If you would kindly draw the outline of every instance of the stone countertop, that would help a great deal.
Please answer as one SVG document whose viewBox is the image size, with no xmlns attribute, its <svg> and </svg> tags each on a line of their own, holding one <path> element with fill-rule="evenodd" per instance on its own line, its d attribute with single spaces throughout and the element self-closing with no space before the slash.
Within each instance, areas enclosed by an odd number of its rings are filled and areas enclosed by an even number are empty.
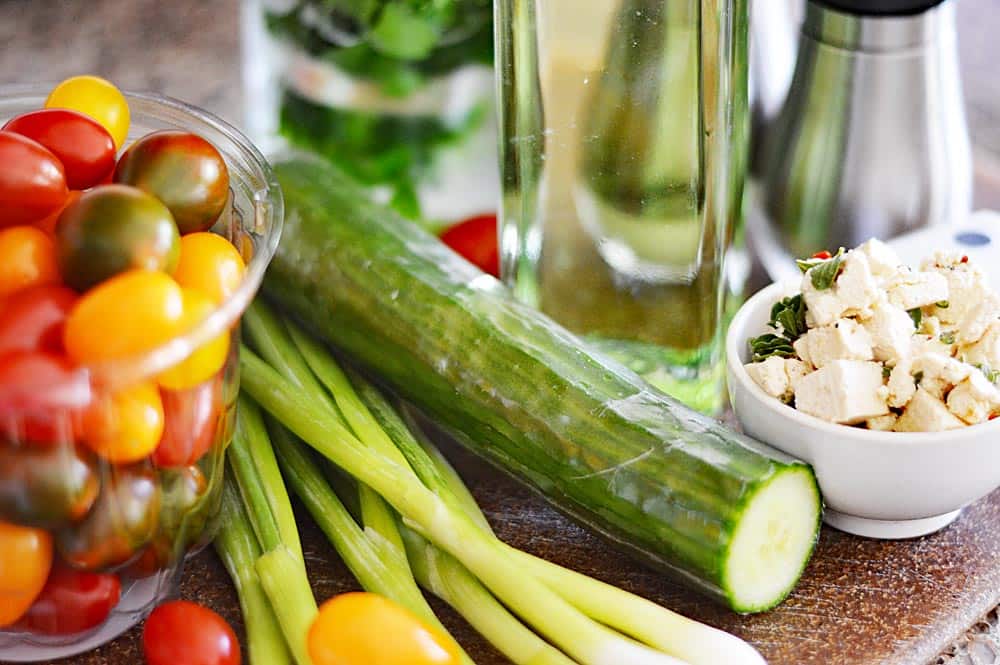
<svg viewBox="0 0 1000 665">
<path fill-rule="evenodd" d="M 129 89 L 158 91 L 203 106 L 237 125 L 241 122 L 239 0 L 175 0 L 169 3 L 147 0 L 0 0 L 0 81 L 7 83 L 52 82 L 77 73 L 98 73 Z M 797 657 L 784 650 L 772 624 L 730 616 L 698 603 L 661 580 L 661 576 L 636 566 L 546 506 L 542 501 L 479 463 L 460 454 L 461 464 L 501 534 L 514 544 L 555 559 L 755 639 L 774 662 L 830 662 L 816 659 L 830 627 L 873 618 L 871 600 L 893 601 L 891 582 L 871 566 L 857 568 L 858 575 L 873 582 L 867 599 L 856 597 L 844 607 L 803 619 L 802 612 L 813 612 L 807 597 L 822 590 L 822 581 L 809 583 L 810 572 L 794 596 L 775 613 L 789 621 L 788 630 L 802 632 L 795 640 Z M 992 154 L 1000 155 L 1000 80 L 994 75 L 1000 17 L 990 0 L 959 0 L 960 43 L 969 116 L 988 179 L 993 177 Z M 949 546 L 962 534 L 975 541 L 989 540 L 974 529 L 979 520 L 997 520 L 993 529 L 1000 529 L 1000 495 L 978 504 L 955 528 L 905 548 L 904 558 L 912 564 L 917 553 L 927 557 L 923 564 L 900 568 L 909 607 L 918 612 L 929 612 L 925 605 L 934 594 L 953 596 L 954 590 L 927 576 L 926 567 L 942 564 L 933 543 Z M 181 595 L 215 607 L 238 628 L 242 627 L 234 593 L 215 555 L 207 551 L 192 560 L 181 584 Z M 303 521 L 309 565 L 320 598 L 353 588 L 354 582 L 308 520 Z M 816 575 L 835 574 L 835 566 L 886 554 L 888 547 L 826 530 L 813 568 Z M 972 648 L 960 639 L 938 662 L 988 664 L 993 656 L 984 645 L 993 643 L 997 654 L 995 611 L 971 628 Z M 930 613 L 925 622 L 890 624 L 892 616 L 868 631 L 868 640 L 911 640 L 906 662 L 928 660 L 945 642 L 935 645 L 912 637 L 933 623 Z M 137 629 L 91 654 L 62 663 L 84 665 L 141 662 Z M 454 614 L 437 604 L 445 619 L 481 664 L 506 662 Z M 942 618 L 950 639 L 976 618 L 958 613 Z M 837 624 L 837 614 L 845 616 L 848 622 Z M 980 195 L 981 202 L 999 200 Z"/>
</svg>

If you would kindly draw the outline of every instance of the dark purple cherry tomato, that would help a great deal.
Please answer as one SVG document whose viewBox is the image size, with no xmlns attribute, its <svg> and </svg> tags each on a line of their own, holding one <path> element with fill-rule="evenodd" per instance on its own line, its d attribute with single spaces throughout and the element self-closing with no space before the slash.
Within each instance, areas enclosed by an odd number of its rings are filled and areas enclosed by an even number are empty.
<svg viewBox="0 0 1000 665">
<path fill-rule="evenodd" d="M 241 659 L 239 643 L 232 629 L 223 618 L 213 611 L 200 605 L 186 601 L 172 601 L 164 604 L 155 609 L 146 621 L 143 633 L 143 647 L 147 665 L 240 665 Z"/>
<path fill-rule="evenodd" d="M 11 351 L 46 351 L 58 353 L 63 351 L 62 338 L 65 321 L 78 296 L 70 289 L 59 286 L 36 286 L 21 290 L 9 296 L 0 309 L 0 356 Z"/>
<path fill-rule="evenodd" d="M 160 505 L 160 490 L 156 473 L 147 462 L 128 466 L 114 465 L 103 469 L 101 492 L 85 519 L 80 523 L 58 531 L 55 538 L 57 550 L 64 560 L 75 568 L 90 571 L 108 570 L 126 564 L 135 558 L 156 534 Z"/>
<path fill-rule="evenodd" d="M 68 635 L 89 630 L 103 623 L 120 600 L 121 585 L 117 575 L 78 571 L 64 565 L 55 564 L 42 591 L 16 626 L 38 634 L 53 635 Z"/>
<path fill-rule="evenodd" d="M 0 131 L 0 228 L 10 226 L 29 224 L 40 220 L 59 209 L 64 203 L 69 194 L 63 165 L 53 153 L 34 140 L 13 132 Z"/>
<path fill-rule="evenodd" d="M 153 460 L 159 467 L 175 467 L 193 464 L 207 452 L 215 440 L 222 408 L 222 382 L 220 378 L 214 378 L 190 389 L 179 391 L 161 389 L 165 420 L 164 431 L 159 444 L 153 455 Z"/>
<path fill-rule="evenodd" d="M 47 108 L 23 114 L 9 120 L 2 130 L 14 132 L 32 139 L 47 148 L 60 160 L 64 168 L 67 185 L 71 190 L 81 190 L 90 188 L 101 182 L 114 168 L 116 152 L 113 139 L 105 128 L 90 117 L 72 110 L 59 108 Z"/>
<path fill-rule="evenodd" d="M 63 211 L 56 226 L 56 248 L 60 272 L 66 284 L 79 291 L 83 291 L 117 274 L 133 269 L 158 270 L 171 273 L 179 260 L 180 242 L 177 228 L 168 209 L 153 196 L 139 189 L 123 185 L 103 185 L 84 193 Z"/>
<path fill-rule="evenodd" d="M 62 527 L 82 519 L 93 506 L 100 489 L 95 459 L 89 452 L 71 444 L 56 446 L 36 446 L 28 442 L 24 445 L 16 446 L 0 442 L 0 520 L 30 526 L 49 529 Z"/>
<path fill-rule="evenodd" d="M 225 162 L 216 148 L 200 136 L 187 132 L 166 130 L 152 133 L 135 142 L 120 158 L 114 174 L 114 182 L 135 186 L 157 197 L 169 208 L 182 235 L 209 229 L 225 207 L 229 191 L 229 174 Z"/>
<path fill-rule="evenodd" d="M 497 219 L 495 215 L 483 215 L 466 220 L 448 228 L 440 236 L 442 241 L 456 252 L 485 272 L 499 278 L 499 260 L 497 230 Z"/>
</svg>

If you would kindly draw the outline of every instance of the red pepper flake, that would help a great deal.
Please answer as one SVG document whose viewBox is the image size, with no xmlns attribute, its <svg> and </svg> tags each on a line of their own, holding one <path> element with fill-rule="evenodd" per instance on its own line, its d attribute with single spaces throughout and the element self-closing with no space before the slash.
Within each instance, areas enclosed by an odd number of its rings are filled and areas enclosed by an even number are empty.
<svg viewBox="0 0 1000 665">
<path fill-rule="evenodd" d="M 989 416 L 989 420 L 993 420 L 999 417 L 1000 417 L 1000 414 L 996 413 L 994 413 Z"/>
<path fill-rule="evenodd" d="M 969 259 L 970 258 L 966 255 L 963 255 L 961 258 L 960 262 L 963 263 L 968 263 Z"/>
<path fill-rule="evenodd" d="M 815 253 L 811 258 L 815 259 L 828 260 L 832 258 L 832 254 L 827 250 L 823 250 Z"/>
</svg>

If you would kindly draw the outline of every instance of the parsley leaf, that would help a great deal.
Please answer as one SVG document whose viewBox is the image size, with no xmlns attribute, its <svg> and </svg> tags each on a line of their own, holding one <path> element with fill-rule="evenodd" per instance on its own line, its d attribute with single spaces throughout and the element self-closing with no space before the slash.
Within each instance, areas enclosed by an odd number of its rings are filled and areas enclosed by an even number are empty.
<svg viewBox="0 0 1000 665">
<path fill-rule="evenodd" d="M 922 320 L 922 310 L 919 308 L 914 308 L 907 311 L 915 326 L 918 330 L 920 328 Z"/>
<path fill-rule="evenodd" d="M 936 303 L 936 307 L 940 309 L 946 309 L 950 307 L 950 303 L 948 300 L 944 300 Z"/>
<path fill-rule="evenodd" d="M 826 290 L 832 287 L 841 270 L 845 250 L 842 246 L 838 251 L 836 255 L 828 259 L 817 259 L 797 260 L 797 266 L 804 272 L 809 272 L 813 287 L 819 290 Z"/>
<path fill-rule="evenodd" d="M 882 375 L 883 379 L 889 379 L 891 375 L 891 370 L 888 366 L 883 366 L 882 369 Z"/>
<path fill-rule="evenodd" d="M 772 328 L 779 329 L 790 342 L 795 340 L 807 331 L 805 319 L 806 308 L 801 294 L 796 294 L 775 303 L 772 308 L 769 324 Z"/>
<path fill-rule="evenodd" d="M 784 337 L 768 333 L 749 340 L 749 344 L 752 352 L 752 362 L 761 362 L 771 357 L 775 357 L 792 358 L 796 356 L 795 351 L 788 339 Z"/>
<path fill-rule="evenodd" d="M 939 339 L 942 343 L 950 345 L 955 343 L 955 331 L 944 331 L 939 335 Z"/>
</svg>

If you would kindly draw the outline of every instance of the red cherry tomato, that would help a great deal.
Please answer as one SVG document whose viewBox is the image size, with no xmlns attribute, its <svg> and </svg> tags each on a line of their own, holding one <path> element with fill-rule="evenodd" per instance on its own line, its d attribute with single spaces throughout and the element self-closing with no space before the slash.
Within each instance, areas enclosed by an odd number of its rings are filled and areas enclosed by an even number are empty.
<svg viewBox="0 0 1000 665">
<path fill-rule="evenodd" d="M 90 402 L 91 396 L 90 384 L 86 373 L 74 367 L 68 360 L 55 354 L 33 351 L 15 351 L 0 356 L 0 412 L 12 409 L 35 412 L 51 409 L 67 409 L 82 408 Z"/>
<path fill-rule="evenodd" d="M 162 605 L 155 609 L 146 621 L 143 633 L 143 646 L 147 665 L 239 665 L 241 661 L 239 644 L 231 627 L 217 614 L 208 608 L 186 601 L 173 601 Z"/>
<path fill-rule="evenodd" d="M 495 215 L 483 215 L 463 221 L 445 230 L 440 237 L 443 242 L 483 271 L 493 275 L 499 277 L 499 260 L 497 230 L 497 220 Z"/>
<path fill-rule="evenodd" d="M 53 153 L 34 140 L 10 131 L 0 131 L 0 227 L 29 224 L 42 219 L 62 206 L 69 194 L 63 165 Z"/>
<path fill-rule="evenodd" d="M 103 623 L 120 599 L 120 581 L 116 575 L 77 571 L 65 565 L 55 565 L 52 570 L 41 593 L 20 621 L 18 627 L 40 634 L 53 635 L 65 635 L 86 631 Z"/>
<path fill-rule="evenodd" d="M 63 326 L 69 313 L 77 299 L 76 293 L 67 288 L 59 286 L 37 286 L 21 290 L 8 297 L 0 311 L 0 355 L 16 350 L 62 352 Z"/>
<path fill-rule="evenodd" d="M 213 378 L 193 388 L 179 391 L 161 389 L 161 393 L 165 417 L 165 428 L 160 442 L 153 455 L 153 462 L 161 467 L 177 467 L 192 465 L 207 452 L 214 442 L 222 409 L 222 378 Z"/>
<path fill-rule="evenodd" d="M 66 181 L 69 188 L 76 190 L 86 189 L 97 184 L 114 169 L 116 154 L 114 140 L 106 129 L 90 117 L 72 110 L 59 108 L 49 108 L 23 114 L 10 120 L 2 129 L 22 135 L 34 140 L 48 149 L 60 160 L 65 170 Z"/>
</svg>

